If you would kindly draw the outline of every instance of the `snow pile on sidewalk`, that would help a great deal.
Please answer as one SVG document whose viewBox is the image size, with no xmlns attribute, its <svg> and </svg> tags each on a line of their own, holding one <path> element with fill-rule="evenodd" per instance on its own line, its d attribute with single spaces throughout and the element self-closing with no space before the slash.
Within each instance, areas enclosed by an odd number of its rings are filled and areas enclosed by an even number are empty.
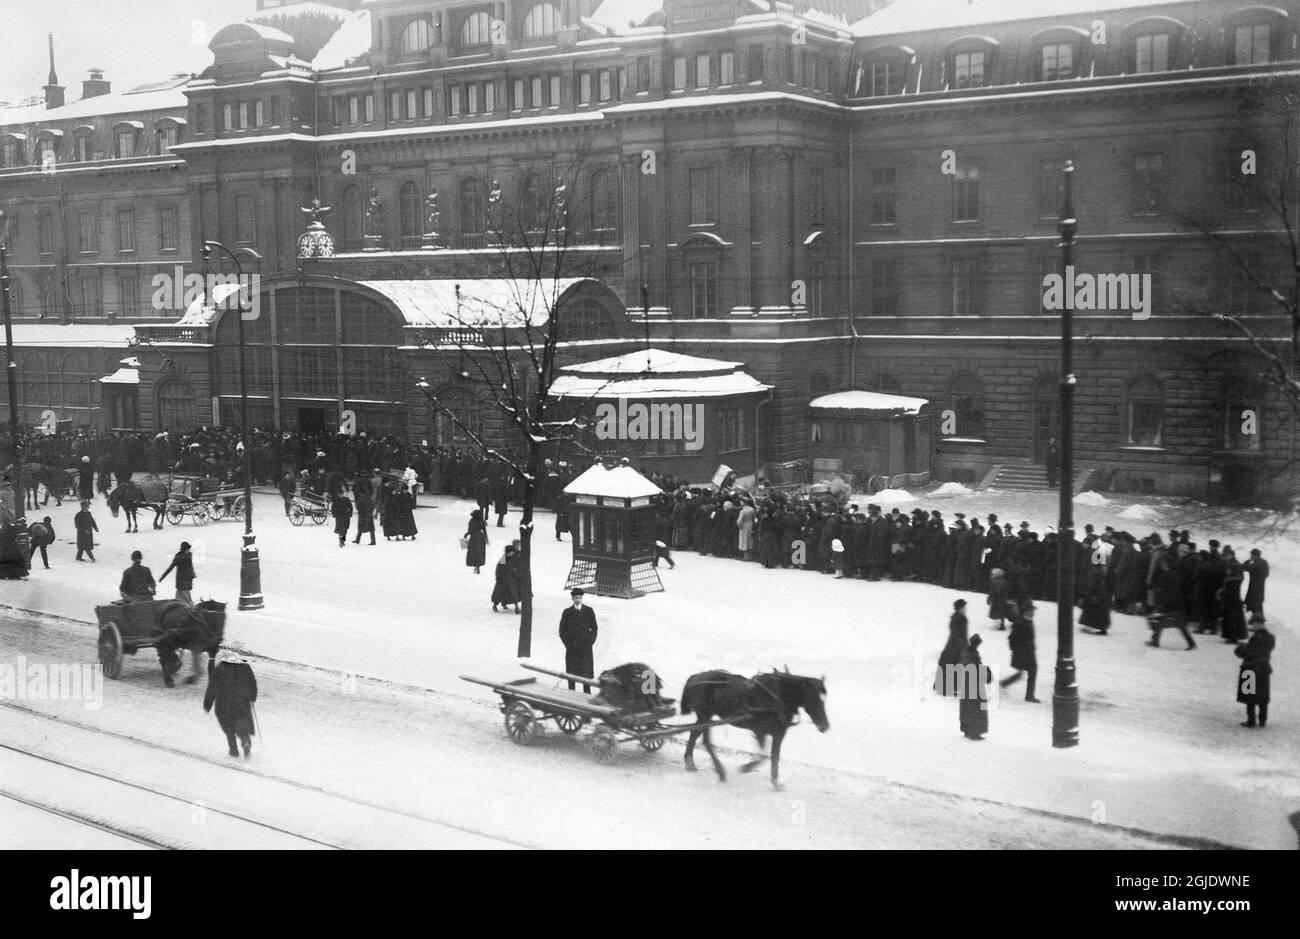
<svg viewBox="0 0 1300 939">
<path fill-rule="evenodd" d="M 1103 496 L 1096 492 L 1089 490 L 1076 495 L 1073 500 L 1074 504 L 1092 507 L 1101 507 L 1109 505 L 1110 501 Z"/>
<path fill-rule="evenodd" d="M 1159 516 L 1159 512 L 1151 506 L 1142 504 L 1135 504 L 1119 512 L 1119 517 L 1124 519 L 1148 522 L 1153 522 L 1158 520 Z"/>
<path fill-rule="evenodd" d="M 973 490 L 958 482 L 945 482 L 929 495 L 936 496 L 965 496 L 971 494 Z"/>
<path fill-rule="evenodd" d="M 917 501 L 916 497 L 906 490 L 898 489 L 884 489 L 870 497 L 878 504 L 882 505 L 904 503 Z"/>
</svg>

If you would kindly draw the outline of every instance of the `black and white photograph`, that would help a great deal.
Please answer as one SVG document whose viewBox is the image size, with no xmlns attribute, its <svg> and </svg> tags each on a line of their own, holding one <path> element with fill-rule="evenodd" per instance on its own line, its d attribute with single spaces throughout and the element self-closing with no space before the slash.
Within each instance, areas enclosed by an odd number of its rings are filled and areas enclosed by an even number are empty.
<svg viewBox="0 0 1300 939">
<path fill-rule="evenodd" d="M 1071 851 L 1108 859 L 1095 899 L 1109 910 L 1250 911 L 1253 883 L 1237 862 L 1177 861 L 1155 868 L 1116 852 L 1296 851 L 1300 822 L 1300 0 L 3 0 L 0 31 L 0 265 L 6 370 L 0 398 L 0 848 L 67 854 L 41 906 L 86 911 L 109 902 L 88 864 L 130 850 L 240 850 L 267 875 L 281 850 Z"/>
</svg>

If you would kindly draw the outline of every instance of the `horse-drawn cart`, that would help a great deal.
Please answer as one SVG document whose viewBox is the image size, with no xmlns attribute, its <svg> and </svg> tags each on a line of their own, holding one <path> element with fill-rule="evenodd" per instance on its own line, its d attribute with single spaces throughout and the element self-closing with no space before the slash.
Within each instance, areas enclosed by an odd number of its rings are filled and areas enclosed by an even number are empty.
<svg viewBox="0 0 1300 939">
<path fill-rule="evenodd" d="M 167 685 L 172 685 L 171 674 L 179 669 L 179 648 L 199 649 L 215 654 L 224 631 L 225 604 L 206 599 L 192 607 L 176 600 L 140 600 L 130 602 L 120 601 L 95 607 L 99 627 L 98 640 L 99 660 L 107 677 L 115 680 L 120 676 L 124 655 L 133 655 L 141 649 L 157 648 Z"/>
<path fill-rule="evenodd" d="M 308 491 L 293 497 L 289 510 L 290 523 L 296 526 L 301 526 L 309 516 L 316 525 L 324 524 L 330 516 L 330 509 L 324 497 Z"/>
<path fill-rule="evenodd" d="M 542 732 L 542 722 L 552 720 L 565 735 L 573 736 L 590 723 L 594 728 L 587 741 L 592 753 L 602 762 L 610 761 L 619 741 L 635 741 L 646 751 L 658 751 L 668 736 L 727 723 L 723 721 L 686 725 L 665 724 L 664 720 L 678 714 L 673 701 L 659 695 L 661 684 L 652 669 L 637 662 L 603 673 L 599 679 L 579 676 L 522 663 L 522 668 L 581 684 L 588 689 L 599 684 L 599 694 L 545 686 L 532 677 L 500 682 L 462 675 L 463 680 L 489 687 L 500 696 L 506 734 L 518 745 L 530 745 Z"/>
<path fill-rule="evenodd" d="M 165 509 L 167 520 L 174 525 L 179 525 L 187 515 L 197 525 L 205 525 L 208 521 L 229 518 L 242 520 L 245 508 L 245 499 L 242 489 L 220 489 L 218 481 L 204 477 L 175 475 L 170 480 Z"/>
</svg>

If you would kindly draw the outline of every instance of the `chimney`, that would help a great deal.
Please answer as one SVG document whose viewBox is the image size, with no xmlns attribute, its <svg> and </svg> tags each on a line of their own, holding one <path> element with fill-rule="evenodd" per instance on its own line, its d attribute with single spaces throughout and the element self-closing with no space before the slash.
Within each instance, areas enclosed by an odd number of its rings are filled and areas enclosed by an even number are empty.
<svg viewBox="0 0 1300 939">
<path fill-rule="evenodd" d="M 54 50 L 52 33 L 48 33 L 50 67 L 47 84 L 44 88 L 46 110 L 61 107 L 65 104 L 64 87 L 59 85 L 54 63 Z"/>
<path fill-rule="evenodd" d="M 103 69 L 90 69 L 90 79 L 83 80 L 82 100 L 108 94 L 111 90 L 110 83 L 103 79 Z"/>
</svg>

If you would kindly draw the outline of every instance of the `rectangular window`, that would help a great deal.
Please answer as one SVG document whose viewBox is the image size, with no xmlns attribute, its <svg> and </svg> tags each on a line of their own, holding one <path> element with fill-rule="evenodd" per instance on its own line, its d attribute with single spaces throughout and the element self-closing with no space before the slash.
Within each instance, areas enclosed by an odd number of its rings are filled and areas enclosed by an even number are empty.
<svg viewBox="0 0 1300 939">
<path fill-rule="evenodd" d="M 689 177 L 690 217 L 690 224 L 706 224 L 716 222 L 716 170 L 712 167 L 697 167 L 691 169 Z"/>
<path fill-rule="evenodd" d="M 585 72 L 578 75 L 578 104 L 590 104 L 592 99 L 592 87 L 591 74 Z"/>
<path fill-rule="evenodd" d="M 87 315 L 95 315 L 99 313 L 98 290 L 98 275 L 86 271 L 78 280 L 79 290 L 79 304 L 83 313 Z"/>
<path fill-rule="evenodd" d="M 483 111 L 490 114 L 496 110 L 495 93 L 495 82 L 487 82 L 484 86 L 484 100 Z"/>
<path fill-rule="evenodd" d="M 1134 214 L 1144 215 L 1155 214 L 1161 211 L 1166 191 L 1166 167 L 1163 153 L 1154 152 L 1137 154 L 1133 160 L 1134 206 Z"/>
<path fill-rule="evenodd" d="M 135 131 L 130 129 L 121 131 L 116 134 L 117 158 L 128 158 L 134 156 L 135 136 Z"/>
<path fill-rule="evenodd" d="M 1164 34 L 1139 35 L 1135 40 L 1135 71 L 1141 74 L 1169 71 L 1169 34 Z"/>
<path fill-rule="evenodd" d="M 1163 402 L 1153 397 L 1131 397 L 1128 403 L 1128 444 L 1134 446 L 1162 446 Z"/>
<path fill-rule="evenodd" d="M 871 224 L 896 224 L 896 204 L 897 196 L 895 167 L 874 169 L 871 172 Z"/>
<path fill-rule="evenodd" d="M 356 125 L 360 122 L 360 98 L 354 95 L 348 98 L 348 116 L 347 123 Z"/>
<path fill-rule="evenodd" d="M 548 106 L 552 108 L 559 108 L 561 101 L 561 77 L 558 75 L 552 75 L 549 79 L 549 93 Z"/>
<path fill-rule="evenodd" d="M 255 128 L 262 128 L 264 121 L 264 102 L 258 99 L 254 104 L 253 109 L 253 122 L 252 126 Z"/>
<path fill-rule="evenodd" d="M 980 170 L 976 167 L 968 167 L 964 169 L 959 169 L 953 178 L 953 221 L 978 221 L 980 217 Z"/>
<path fill-rule="evenodd" d="M 711 63 L 709 54 L 697 54 L 695 61 L 695 88 L 707 88 L 710 84 L 710 79 Z"/>
<path fill-rule="evenodd" d="M 472 115 L 478 113 L 479 109 L 479 85 L 476 83 L 472 83 L 467 86 L 467 113 Z"/>
<path fill-rule="evenodd" d="M 248 102 L 240 102 L 238 106 L 238 130 L 246 129 L 249 125 L 249 107 Z"/>
<path fill-rule="evenodd" d="M 79 252 L 84 253 L 96 253 L 99 249 L 99 222 L 97 214 L 93 212 L 81 212 L 79 216 Z"/>
<path fill-rule="evenodd" d="M 233 109 L 232 104 L 224 104 L 222 110 L 222 131 L 228 131 L 232 130 L 234 126 Z"/>
<path fill-rule="evenodd" d="M 512 106 L 514 110 L 522 110 L 526 107 L 525 96 L 525 83 L 523 79 L 515 79 L 513 83 L 513 99 Z"/>
<path fill-rule="evenodd" d="M 405 93 L 405 115 L 407 119 L 415 119 L 420 116 L 419 109 L 419 97 L 417 89 L 408 89 Z"/>
<path fill-rule="evenodd" d="M 57 163 L 57 147 L 54 139 L 47 137 L 41 139 L 38 146 L 39 148 L 38 163 L 44 166 L 55 166 Z"/>
<path fill-rule="evenodd" d="M 1049 44 L 1042 47 L 1041 61 L 1042 73 L 1042 80 L 1047 81 L 1068 79 L 1074 77 L 1075 73 L 1074 64 L 1074 45 L 1066 43 Z"/>
<path fill-rule="evenodd" d="M 532 108 L 537 109 L 544 107 L 543 93 L 544 91 L 543 79 L 539 77 L 531 79 L 531 99 L 530 103 Z"/>
<path fill-rule="evenodd" d="M 1235 53 L 1234 64 L 1240 65 L 1255 64 L 1267 64 L 1270 60 L 1270 49 L 1271 43 L 1270 28 L 1267 24 L 1239 26 L 1235 30 Z"/>
<path fill-rule="evenodd" d="M 692 316 L 696 318 L 711 318 L 716 316 L 718 311 L 717 298 L 717 273 L 716 264 L 712 262 L 695 262 L 690 265 L 691 299 Z"/>
<path fill-rule="evenodd" d="M 74 160 L 78 162 L 88 162 L 90 159 L 90 140 L 89 136 L 83 134 L 77 136 L 74 140 Z M 172 143 L 176 142 L 173 139 Z M 159 152 L 166 152 L 161 150 Z"/>
<path fill-rule="evenodd" d="M 449 90 L 449 102 L 448 113 L 452 116 L 460 116 L 462 112 L 462 89 L 460 85 L 453 85 Z"/>
<path fill-rule="evenodd" d="M 52 218 L 47 214 L 43 214 L 38 217 L 38 237 L 39 253 L 42 255 L 48 255 L 53 253 L 53 231 Z"/>
<path fill-rule="evenodd" d="M 749 439 L 747 413 L 747 407 L 720 407 L 718 411 L 720 446 L 722 452 L 745 450 L 749 445 Z"/>
<path fill-rule="evenodd" d="M 650 91 L 652 78 L 651 57 L 648 55 L 640 55 L 636 61 L 636 89 L 637 93 L 646 93 Z"/>
<path fill-rule="evenodd" d="M 816 59 L 806 52 L 802 55 L 803 69 L 803 87 L 811 89 L 816 88 Z"/>
<path fill-rule="evenodd" d="M 123 252 L 135 251 L 134 211 L 130 209 L 125 209 L 117 212 L 117 231 L 118 251 Z"/>
<path fill-rule="evenodd" d="M 390 120 L 401 120 L 401 104 L 402 98 L 400 92 L 390 92 L 389 99 L 388 116 Z"/>
<path fill-rule="evenodd" d="M 610 71 L 604 70 L 599 73 L 599 101 L 604 102 L 610 101 L 613 95 L 612 82 L 612 76 Z"/>
<path fill-rule="evenodd" d="M 618 100 L 625 100 L 627 92 L 627 73 L 625 69 L 621 67 L 617 69 L 617 94 Z"/>
<path fill-rule="evenodd" d="M 120 272 L 117 279 L 118 293 L 118 314 L 125 316 L 131 316 L 136 315 L 140 297 L 139 283 L 138 276 L 133 272 Z"/>
<path fill-rule="evenodd" d="M 957 53 L 954 58 L 954 69 L 953 86 L 958 89 L 980 87 L 984 85 L 984 69 L 985 53 L 981 51 Z"/>
<path fill-rule="evenodd" d="M 176 250 L 178 234 L 177 229 L 177 214 L 175 208 L 162 208 L 159 212 L 159 249 L 165 251 Z"/>
<path fill-rule="evenodd" d="M 678 56 L 673 58 L 673 71 L 672 90 L 677 91 L 685 90 L 687 83 L 687 59 L 683 56 Z"/>
<path fill-rule="evenodd" d="M 895 316 L 900 314 L 898 273 L 897 262 L 891 259 L 872 261 L 871 270 L 872 314 L 882 316 Z"/>
<path fill-rule="evenodd" d="M 984 314 L 984 305 L 982 271 L 982 262 L 969 258 L 952 259 L 950 266 L 951 310 L 953 316 L 979 316 Z"/>
<path fill-rule="evenodd" d="M 435 111 L 434 104 L 434 92 L 433 88 L 427 87 L 422 89 L 422 96 L 423 116 L 427 119 L 433 117 Z"/>
<path fill-rule="evenodd" d="M 282 120 L 281 105 L 281 100 L 278 96 L 270 98 L 270 118 L 272 126 L 279 126 Z"/>
<path fill-rule="evenodd" d="M 720 56 L 719 79 L 719 84 L 723 86 L 728 86 L 733 84 L 735 80 L 735 57 L 733 52 L 723 52 Z"/>
<path fill-rule="evenodd" d="M 907 68 L 905 63 L 891 60 L 872 62 L 871 71 L 871 96 L 889 96 L 901 94 L 903 90 Z"/>
<path fill-rule="evenodd" d="M 757 82 L 762 80 L 764 76 L 764 50 L 762 46 L 757 45 L 753 45 L 748 48 L 748 81 L 753 82 Z"/>
<path fill-rule="evenodd" d="M 375 120 L 374 113 L 375 113 L 374 98 L 373 94 L 368 94 L 363 97 L 363 118 L 366 123 L 371 123 Z"/>
</svg>

